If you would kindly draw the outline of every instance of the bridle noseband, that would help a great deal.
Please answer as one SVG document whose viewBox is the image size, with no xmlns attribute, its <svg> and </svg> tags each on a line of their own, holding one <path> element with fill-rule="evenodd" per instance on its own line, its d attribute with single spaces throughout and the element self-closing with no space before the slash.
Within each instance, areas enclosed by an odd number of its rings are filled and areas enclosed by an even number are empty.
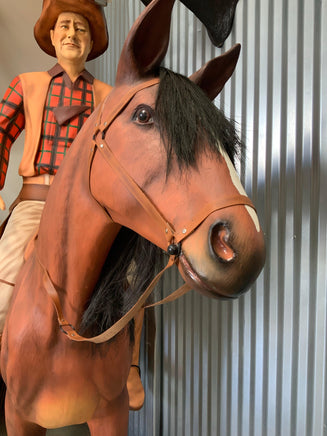
<svg viewBox="0 0 327 436">
<path fill-rule="evenodd" d="M 140 90 L 159 84 L 159 78 L 154 78 L 130 88 L 103 120 L 103 110 L 106 99 L 103 103 L 96 122 L 92 142 L 90 165 L 91 170 L 94 154 L 98 150 L 129 191 L 144 209 L 155 221 L 159 226 L 164 234 L 167 242 L 167 251 L 169 255 L 168 263 L 156 276 L 135 304 L 123 317 L 107 330 L 100 335 L 90 338 L 79 335 L 71 324 L 67 322 L 63 315 L 58 293 L 46 270 L 39 261 L 44 271 L 44 285 L 54 305 L 60 327 L 65 334 L 73 341 L 84 341 L 96 343 L 102 343 L 111 339 L 131 321 L 142 307 L 151 307 L 175 300 L 190 290 L 189 286 L 185 284 L 165 298 L 151 305 L 146 306 L 146 302 L 164 272 L 178 262 L 182 241 L 187 237 L 212 213 L 217 210 L 236 205 L 245 205 L 255 208 L 247 196 L 241 194 L 226 198 L 213 206 L 209 205 L 197 216 L 193 217 L 192 222 L 177 231 L 165 218 L 116 158 L 105 138 L 105 134 L 114 120 L 135 95 Z"/>
</svg>

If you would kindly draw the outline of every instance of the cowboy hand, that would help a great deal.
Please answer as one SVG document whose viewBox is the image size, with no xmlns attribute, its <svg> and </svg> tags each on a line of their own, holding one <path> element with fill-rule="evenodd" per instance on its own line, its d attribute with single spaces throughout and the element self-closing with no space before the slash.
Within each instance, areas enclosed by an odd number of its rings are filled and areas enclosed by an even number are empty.
<svg viewBox="0 0 327 436">
<path fill-rule="evenodd" d="M 6 209 L 5 203 L 1 196 L 0 197 L 0 208 L 1 210 L 5 210 L 5 207 Z"/>
</svg>

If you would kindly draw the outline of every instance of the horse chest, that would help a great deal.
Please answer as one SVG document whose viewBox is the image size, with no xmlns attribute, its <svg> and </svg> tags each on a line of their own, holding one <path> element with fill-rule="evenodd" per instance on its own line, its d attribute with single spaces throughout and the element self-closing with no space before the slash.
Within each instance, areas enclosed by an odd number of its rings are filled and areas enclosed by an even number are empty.
<svg viewBox="0 0 327 436">
<path fill-rule="evenodd" d="M 44 428 L 55 428 L 82 423 L 91 419 L 100 401 L 99 395 L 93 387 L 85 383 L 79 384 L 75 383 L 68 386 L 61 385 L 57 387 L 48 388 L 43 390 L 34 401 L 33 408 L 30 413 L 29 419 L 37 423 Z"/>
<path fill-rule="evenodd" d="M 103 404 L 107 404 L 119 396 L 125 387 L 131 359 L 131 350 L 128 334 L 121 334 L 113 343 L 97 346 L 85 343 L 72 343 L 61 332 L 55 341 L 31 334 L 24 338 L 18 333 L 10 341 L 20 356 L 24 356 L 24 368 L 20 363 L 20 359 L 8 359 L 6 375 L 10 382 L 8 392 L 12 401 L 25 419 L 46 428 L 56 428 L 85 422 L 91 419 Z M 28 380 L 25 369 L 29 368 Z"/>
</svg>

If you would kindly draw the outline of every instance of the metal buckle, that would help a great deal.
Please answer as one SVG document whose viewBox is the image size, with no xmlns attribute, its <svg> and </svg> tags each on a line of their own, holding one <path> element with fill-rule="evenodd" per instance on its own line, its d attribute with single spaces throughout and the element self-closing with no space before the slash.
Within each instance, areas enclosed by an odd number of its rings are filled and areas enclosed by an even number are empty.
<svg viewBox="0 0 327 436">
<path fill-rule="evenodd" d="M 72 330 L 76 332 L 76 330 L 73 325 L 69 324 L 71 323 L 68 323 L 64 324 L 59 324 L 59 326 L 61 330 L 64 334 L 69 335 L 70 333 L 70 332 L 65 330 L 65 327 L 70 327 L 71 329 Z"/>
</svg>

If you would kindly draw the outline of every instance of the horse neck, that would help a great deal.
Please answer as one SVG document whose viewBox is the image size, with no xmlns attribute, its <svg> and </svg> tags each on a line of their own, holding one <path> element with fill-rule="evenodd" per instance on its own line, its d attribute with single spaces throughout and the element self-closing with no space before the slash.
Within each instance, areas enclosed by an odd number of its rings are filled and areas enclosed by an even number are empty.
<svg viewBox="0 0 327 436">
<path fill-rule="evenodd" d="M 48 196 L 41 220 L 37 244 L 38 254 L 43 265 L 47 270 L 52 281 L 61 295 L 62 302 L 68 316 L 67 310 L 72 312 L 73 317 L 84 307 L 94 288 L 110 248 L 121 226 L 112 222 L 104 210 L 90 194 L 88 182 L 88 169 L 86 164 L 88 160 L 85 151 L 81 155 L 71 150 L 55 179 Z"/>
</svg>

